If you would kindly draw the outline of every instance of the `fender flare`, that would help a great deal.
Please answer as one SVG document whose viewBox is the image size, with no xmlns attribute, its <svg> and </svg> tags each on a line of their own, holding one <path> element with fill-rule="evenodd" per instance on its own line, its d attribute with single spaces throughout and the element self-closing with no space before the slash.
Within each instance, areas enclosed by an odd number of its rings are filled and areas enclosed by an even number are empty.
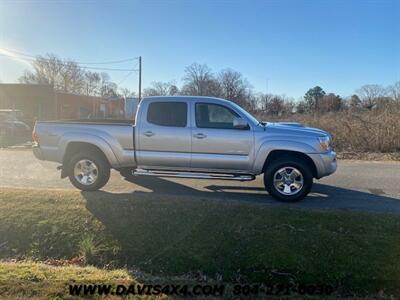
<svg viewBox="0 0 400 300">
<path fill-rule="evenodd" d="M 59 156 L 59 161 L 63 161 L 69 144 L 72 143 L 82 143 L 89 144 L 95 146 L 100 149 L 100 150 L 104 155 L 108 161 L 111 166 L 116 167 L 120 165 L 120 164 L 112 148 L 107 142 L 107 141 L 102 138 L 98 136 L 86 133 L 78 132 L 80 133 L 68 133 L 62 136 L 59 142 L 59 149 L 61 149 Z"/>
<path fill-rule="evenodd" d="M 281 139 L 279 140 L 272 140 L 266 141 L 261 144 L 256 154 L 253 167 L 255 174 L 261 174 L 263 170 L 264 165 L 270 153 L 275 150 L 288 151 L 299 152 L 308 156 L 312 161 L 312 158 L 306 154 L 311 153 L 315 153 L 315 149 L 308 144 L 302 142 L 294 141 L 290 141 Z"/>
</svg>

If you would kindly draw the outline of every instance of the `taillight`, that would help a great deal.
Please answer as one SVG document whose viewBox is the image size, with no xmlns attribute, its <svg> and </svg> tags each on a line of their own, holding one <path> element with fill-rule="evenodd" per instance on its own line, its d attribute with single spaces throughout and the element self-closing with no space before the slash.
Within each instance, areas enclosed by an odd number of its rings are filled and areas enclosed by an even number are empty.
<svg viewBox="0 0 400 300">
<path fill-rule="evenodd" d="M 37 134 L 35 130 L 35 128 L 32 133 L 32 139 L 34 143 L 39 144 L 39 139 Z"/>
</svg>

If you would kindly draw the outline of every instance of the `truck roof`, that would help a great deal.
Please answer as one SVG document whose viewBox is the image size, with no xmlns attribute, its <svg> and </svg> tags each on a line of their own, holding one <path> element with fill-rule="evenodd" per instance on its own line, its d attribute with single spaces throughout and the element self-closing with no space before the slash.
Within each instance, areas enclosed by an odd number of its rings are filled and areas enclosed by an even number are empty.
<svg viewBox="0 0 400 300">
<path fill-rule="evenodd" d="M 154 100 L 163 100 L 170 101 L 179 99 L 184 100 L 190 101 L 203 100 L 201 99 L 208 100 L 213 100 L 225 102 L 231 102 L 225 99 L 215 97 L 203 96 L 147 96 L 142 99 L 143 100 L 147 100 L 145 99 Z"/>
</svg>

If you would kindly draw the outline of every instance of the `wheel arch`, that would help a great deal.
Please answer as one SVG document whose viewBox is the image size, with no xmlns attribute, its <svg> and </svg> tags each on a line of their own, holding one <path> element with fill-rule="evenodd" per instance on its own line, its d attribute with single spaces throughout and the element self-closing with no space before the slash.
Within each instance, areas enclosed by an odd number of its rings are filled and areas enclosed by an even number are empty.
<svg viewBox="0 0 400 300">
<path fill-rule="evenodd" d="M 268 156 L 265 160 L 262 170 L 264 173 L 270 163 L 279 159 L 280 160 L 287 158 L 287 159 L 291 158 L 292 159 L 301 160 L 305 162 L 306 164 L 310 166 L 313 177 L 317 177 L 318 175 L 317 168 L 313 160 L 306 154 L 298 151 L 286 150 L 281 150 L 277 149 L 269 152 Z"/>
<path fill-rule="evenodd" d="M 87 152 L 94 153 L 102 157 L 108 164 L 111 168 L 111 164 L 110 161 L 102 150 L 96 145 L 91 143 L 85 142 L 81 142 L 74 141 L 68 143 L 65 149 L 64 155 L 62 161 L 63 166 L 61 174 L 61 178 L 64 178 L 68 176 L 67 167 L 69 161 L 75 154 L 80 153 L 89 153 Z"/>
</svg>

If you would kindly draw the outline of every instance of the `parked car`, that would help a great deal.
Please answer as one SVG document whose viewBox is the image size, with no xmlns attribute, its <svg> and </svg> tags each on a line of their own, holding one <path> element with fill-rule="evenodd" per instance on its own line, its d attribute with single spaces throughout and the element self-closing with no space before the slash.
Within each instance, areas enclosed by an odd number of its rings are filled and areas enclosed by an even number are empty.
<svg viewBox="0 0 400 300">
<path fill-rule="evenodd" d="M 19 143 L 27 142 L 31 139 L 31 135 L 32 131 L 31 127 L 17 119 L 22 116 L 22 112 L 18 110 L 6 109 L 0 109 L 0 146 L 7 146 Z"/>
<path fill-rule="evenodd" d="M 100 189 L 106 184 L 110 176 L 110 167 L 119 170 L 123 176 L 144 175 L 166 177 L 184 177 L 206 179 L 254 180 L 257 175 L 263 174 L 266 189 L 276 199 L 289 202 L 297 201 L 305 197 L 311 189 L 314 178 L 320 178 L 332 174 L 337 169 L 336 154 L 330 147 L 331 136 L 325 131 L 296 124 L 285 124 L 260 122 L 249 113 L 231 101 L 207 97 L 147 97 L 142 100 L 137 111 L 134 124 L 125 123 L 118 121 L 100 121 L 36 122 L 33 135 L 35 143 L 33 150 L 37 158 L 61 163 L 61 178 L 68 177 L 73 185 L 79 189 L 89 191 Z"/>
</svg>

